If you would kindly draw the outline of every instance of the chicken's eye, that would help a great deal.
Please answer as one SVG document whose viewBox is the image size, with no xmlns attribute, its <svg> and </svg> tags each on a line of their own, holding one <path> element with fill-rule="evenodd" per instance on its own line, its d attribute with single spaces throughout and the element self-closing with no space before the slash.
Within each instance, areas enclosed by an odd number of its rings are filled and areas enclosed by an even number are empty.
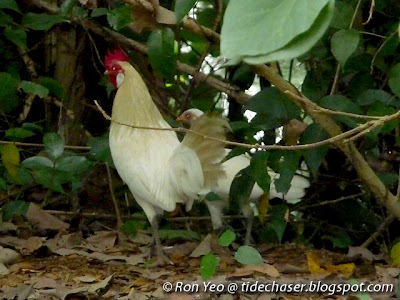
<svg viewBox="0 0 400 300">
<path fill-rule="evenodd" d="M 114 67 L 113 65 L 112 70 L 115 71 L 116 69 L 115 65 Z"/>
<path fill-rule="evenodd" d="M 186 116 L 187 119 L 190 119 L 191 117 L 190 113 L 189 115 L 188 113 Z"/>
</svg>

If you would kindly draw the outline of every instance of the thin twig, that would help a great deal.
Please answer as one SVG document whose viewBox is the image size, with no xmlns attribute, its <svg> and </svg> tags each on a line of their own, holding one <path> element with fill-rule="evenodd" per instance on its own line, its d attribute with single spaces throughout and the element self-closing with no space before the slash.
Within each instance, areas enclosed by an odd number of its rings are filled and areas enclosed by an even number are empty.
<svg viewBox="0 0 400 300">
<path fill-rule="evenodd" d="M 113 187 L 111 174 L 110 169 L 108 163 L 105 163 L 106 167 L 108 179 L 109 186 L 111 198 L 114 205 L 117 221 L 117 229 L 119 230 L 122 226 L 123 224 L 120 211 L 118 202 L 117 201 L 115 196 Z"/>
<path fill-rule="evenodd" d="M 250 144 L 234 142 L 223 140 L 205 135 L 200 133 L 183 127 L 175 128 L 171 127 L 167 128 L 154 127 L 146 126 L 138 126 L 117 121 L 112 119 L 101 107 L 95 99 L 94 101 L 97 107 L 104 117 L 106 119 L 117 124 L 137 129 L 151 130 L 164 131 L 172 131 L 184 133 L 191 133 L 202 137 L 206 139 L 214 140 L 228 145 L 245 148 L 252 149 L 275 150 L 287 150 L 291 151 L 312 149 L 334 143 L 340 140 L 346 141 L 346 138 L 351 136 L 362 131 L 366 131 L 369 127 L 374 126 L 375 123 L 380 122 L 376 126 L 383 124 L 392 120 L 400 117 L 400 110 L 392 115 L 382 117 L 378 120 L 373 120 L 365 123 L 355 128 L 338 135 L 322 141 L 303 145 L 284 146 L 280 145 L 272 145 Z M 361 137 L 358 133 L 358 138 Z"/>
<path fill-rule="evenodd" d="M 388 42 L 391 38 L 395 36 L 398 31 L 398 27 L 381 45 L 374 54 L 372 60 L 371 59 L 370 74 L 374 73 L 373 72 L 374 64 L 377 57 L 377 56 L 383 48 Z"/>
<path fill-rule="evenodd" d="M 344 196 L 337 199 L 332 200 L 328 200 L 320 202 L 315 204 L 307 205 L 300 207 L 297 209 L 294 210 L 302 210 L 310 208 L 318 207 L 322 206 L 335 204 L 339 202 L 351 199 L 356 199 L 356 198 L 361 196 L 364 195 L 364 192 L 359 192 L 361 193 L 353 194 L 355 195 Z"/>
<path fill-rule="evenodd" d="M 371 0 L 371 3 L 369 13 L 368 19 L 364 22 L 363 21 L 363 25 L 364 25 L 368 24 L 371 20 L 372 18 L 375 5 L 375 0 Z"/>
<path fill-rule="evenodd" d="M 399 165 L 398 180 L 398 182 L 397 193 L 396 193 L 398 201 L 400 201 L 400 165 Z"/>
<path fill-rule="evenodd" d="M 396 218 L 394 214 L 391 214 L 385 218 L 383 222 L 379 225 L 377 229 L 361 246 L 361 247 L 366 248 L 373 242 L 377 239 L 377 238 L 386 228 L 388 226 L 392 223 L 395 219 Z"/>
<path fill-rule="evenodd" d="M 68 211 L 48 210 L 44 210 L 48 213 L 52 215 L 63 216 L 80 217 L 98 219 L 116 219 L 116 214 L 104 214 L 96 212 L 72 212 Z M 201 221 L 205 220 L 207 221 L 211 220 L 211 216 L 189 216 L 187 217 L 169 217 L 164 219 L 170 222 L 180 222 L 197 221 Z M 147 221 L 147 218 L 144 216 L 131 216 L 129 217 L 122 217 L 123 220 L 130 219 L 128 220 L 143 221 Z M 231 220 L 234 219 L 247 219 L 242 215 L 225 215 L 220 217 L 223 219 Z"/>
<path fill-rule="evenodd" d="M 44 148 L 44 144 L 36 143 L 28 143 L 20 142 L 4 141 L 0 141 L 0 144 L 12 144 L 16 146 L 23 147 L 42 148 Z M 89 151 L 91 148 L 87 146 L 81 146 L 65 145 L 64 148 L 67 149 L 76 150 Z"/>
</svg>

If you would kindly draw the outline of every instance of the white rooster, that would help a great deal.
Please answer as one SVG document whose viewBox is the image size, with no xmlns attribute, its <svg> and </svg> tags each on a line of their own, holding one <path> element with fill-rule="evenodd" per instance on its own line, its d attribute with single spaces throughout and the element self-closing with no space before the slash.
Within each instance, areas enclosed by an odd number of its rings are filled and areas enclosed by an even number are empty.
<svg viewBox="0 0 400 300">
<path fill-rule="evenodd" d="M 118 89 L 113 103 L 109 142 L 112 156 L 115 166 L 120 176 L 128 186 L 138 204 L 141 206 L 152 226 L 157 252 L 158 263 L 162 264 L 168 261 L 162 250 L 158 232 L 158 217 L 164 211 L 173 211 L 178 203 L 184 203 L 189 209 L 199 193 L 204 193 L 213 188 L 219 178 L 224 177 L 224 172 L 220 163 L 225 154 L 223 143 L 188 132 L 181 143 L 174 131 L 141 129 L 133 127 L 137 126 L 170 129 L 170 125 L 165 121 L 154 103 L 144 82 L 139 74 L 128 61 L 128 57 L 122 50 L 118 49 L 107 54 L 104 61 L 111 83 Z M 228 123 L 223 118 L 208 114 L 192 123 L 191 130 L 224 141 Z"/>
</svg>

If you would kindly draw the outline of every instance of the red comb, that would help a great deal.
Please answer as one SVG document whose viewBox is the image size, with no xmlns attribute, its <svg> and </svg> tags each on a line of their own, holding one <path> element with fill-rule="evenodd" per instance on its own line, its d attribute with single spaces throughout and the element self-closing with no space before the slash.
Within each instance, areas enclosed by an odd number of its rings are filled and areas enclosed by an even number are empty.
<svg viewBox="0 0 400 300">
<path fill-rule="evenodd" d="M 129 59 L 125 52 L 120 48 L 117 48 L 113 50 L 108 50 L 106 55 L 104 59 L 104 64 L 106 68 L 111 66 L 114 61 L 129 61 Z"/>
</svg>

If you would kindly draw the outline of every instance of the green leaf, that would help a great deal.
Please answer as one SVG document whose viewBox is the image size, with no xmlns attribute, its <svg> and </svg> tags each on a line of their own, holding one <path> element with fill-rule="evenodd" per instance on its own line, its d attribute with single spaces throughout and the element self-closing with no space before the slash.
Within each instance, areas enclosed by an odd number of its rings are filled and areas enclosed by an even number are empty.
<svg viewBox="0 0 400 300">
<path fill-rule="evenodd" d="M 129 25 L 132 21 L 132 19 L 131 6 L 127 5 L 122 5 L 112 10 L 107 13 L 107 20 L 109 24 L 113 29 L 118 31 L 119 30 Z"/>
<path fill-rule="evenodd" d="M 385 104 L 389 105 L 397 102 L 394 96 L 382 90 L 369 89 L 365 91 L 360 95 L 359 96 L 356 101 L 360 106 L 370 105 L 375 102 L 379 101 Z"/>
<path fill-rule="evenodd" d="M 234 211 L 237 211 L 245 205 L 248 204 L 248 200 L 253 189 L 255 183 L 249 173 L 249 166 L 236 174 L 233 180 L 230 188 L 229 197 L 230 206 L 232 207 Z"/>
<path fill-rule="evenodd" d="M 232 0 L 227 7 L 221 32 L 221 54 L 227 58 L 237 61 L 243 58 L 247 62 L 252 64 L 259 63 L 264 63 L 269 61 L 294 58 L 308 51 L 320 38 L 328 27 L 334 12 L 334 0 L 328 0 L 315 1 L 311 0 L 298 1 L 294 0 L 270 1 Z M 265 35 L 265 28 L 275 28 L 267 35 Z M 239 22 L 240 26 L 236 26 Z"/>
<path fill-rule="evenodd" d="M 21 28 L 19 28 L 7 27 L 4 31 L 3 33 L 8 40 L 9 40 L 19 47 L 24 48 L 22 49 L 27 49 L 27 35 L 25 31 Z"/>
<path fill-rule="evenodd" d="M 164 28 L 161 30 L 156 30 L 151 33 L 148 39 L 147 46 L 148 44 L 148 54 L 150 63 L 153 68 L 161 75 L 168 79 L 172 79 L 175 75 L 176 63 L 176 56 L 174 48 L 175 39 L 174 32 L 169 28 Z"/>
<path fill-rule="evenodd" d="M 362 114 L 363 112 L 361 108 L 351 100 L 345 96 L 339 95 L 330 95 L 322 98 L 319 102 L 320 105 L 326 108 L 337 111 L 347 112 L 355 114 Z M 358 125 L 358 121 L 350 117 L 338 116 L 334 116 L 333 118 L 338 121 L 343 123 L 350 127 L 355 127 Z"/>
<path fill-rule="evenodd" d="M 7 130 L 6 131 L 5 137 L 9 140 L 14 141 L 19 141 L 24 140 L 24 139 L 35 135 L 35 133 L 30 130 L 20 127 L 16 127 L 18 128 L 11 128 Z"/>
<path fill-rule="evenodd" d="M 27 129 L 25 130 L 34 131 L 32 132 L 36 131 L 40 133 L 43 133 L 43 127 L 37 124 L 28 122 L 26 122 L 22 124 L 22 128 Z"/>
<path fill-rule="evenodd" d="M 252 157 L 250 164 L 250 168 L 249 170 L 250 174 L 256 183 L 262 188 L 265 193 L 269 193 L 270 187 L 271 179 L 268 173 L 267 163 L 269 157 L 269 153 L 265 151 L 257 151 Z"/>
<path fill-rule="evenodd" d="M 35 30 L 47 30 L 59 23 L 61 23 L 65 21 L 65 17 L 64 17 L 60 15 L 50 15 L 46 13 L 39 14 L 33 13 L 27 13 L 22 20 L 22 21 L 21 25 L 27 28 L 29 28 Z"/>
<path fill-rule="evenodd" d="M 2 208 L 2 212 L 3 221 L 9 221 L 13 219 L 14 215 L 17 215 L 26 216 L 30 203 L 20 200 L 16 200 L 6 203 Z"/>
<path fill-rule="evenodd" d="M 34 83 L 30 81 L 22 81 L 21 83 L 21 87 L 24 91 L 24 92 L 33 94 L 39 96 L 40 98 L 44 98 L 48 96 L 49 92 L 49 90 L 45 87 L 39 84 Z"/>
<path fill-rule="evenodd" d="M 258 126 L 263 130 L 274 129 L 283 125 L 292 119 L 298 117 L 301 111 L 299 107 L 282 94 L 274 87 L 270 87 L 264 89 L 255 95 L 245 104 L 244 108 L 255 112 L 258 114 L 252 119 L 251 124 Z"/>
<path fill-rule="evenodd" d="M 0 26 L 3 27 L 11 25 L 13 21 L 13 18 L 1 10 L 0 11 Z"/>
<path fill-rule="evenodd" d="M 7 180 L 12 183 L 18 185 L 25 186 L 29 185 L 32 181 L 32 177 L 28 171 L 24 168 L 19 168 L 17 177 L 15 177 L 7 176 Z"/>
<path fill-rule="evenodd" d="M 208 253 L 202 258 L 200 266 L 201 275 L 203 280 L 207 280 L 211 278 L 215 273 L 219 264 L 220 258 L 211 253 Z"/>
<path fill-rule="evenodd" d="M 236 235 L 233 231 L 229 229 L 222 233 L 222 234 L 219 238 L 219 244 L 224 247 L 226 247 L 228 246 L 235 241 L 236 237 Z"/>
<path fill-rule="evenodd" d="M 108 134 L 98 137 L 96 137 L 89 139 L 88 143 L 87 143 L 90 148 L 90 153 L 94 158 L 97 161 L 108 163 L 109 165 L 113 166 L 113 162 L 109 146 L 109 141 Z"/>
<path fill-rule="evenodd" d="M 65 15 L 69 14 L 72 10 L 72 8 L 78 4 L 78 0 L 64 0 L 60 6 L 60 14 Z"/>
<path fill-rule="evenodd" d="M 279 178 L 274 180 L 275 187 L 277 192 L 286 193 L 288 192 L 291 186 L 291 182 L 293 177 L 298 169 L 300 159 L 303 154 L 299 151 L 288 151 L 283 153 L 282 157 L 279 163 L 279 174 L 280 174 Z"/>
<path fill-rule="evenodd" d="M 183 18 L 194 6 L 197 0 L 176 0 L 175 3 L 174 9 L 176 20 L 176 24 L 179 24 Z"/>
<path fill-rule="evenodd" d="M 20 83 L 18 79 L 13 78 L 9 73 L 0 72 L 0 111 L 5 114 L 9 113 L 14 110 L 17 106 L 19 102 L 19 98 L 17 95 L 17 90 Z"/>
<path fill-rule="evenodd" d="M 0 9 L 8 9 L 13 10 L 19 13 L 21 13 L 20 9 L 19 9 L 18 5 L 15 0 L 1 0 L 0 3 Z"/>
<path fill-rule="evenodd" d="M 205 197 L 206 201 L 219 201 L 223 199 L 217 194 L 212 192 L 209 192 Z"/>
<path fill-rule="evenodd" d="M 20 156 L 19 149 L 13 144 L 4 144 L 6 145 L 1 145 L 0 149 L 1 157 L 2 162 L 7 171 L 10 176 L 14 178 L 17 177 L 20 163 Z"/>
<path fill-rule="evenodd" d="M 315 177 L 320 166 L 325 156 L 328 151 L 328 145 L 320 147 L 303 151 L 304 158 L 307 165 L 309 169 L 312 173 L 314 177 Z M 324 131 L 318 124 L 314 123 L 307 127 L 305 131 L 302 135 L 300 139 L 300 144 L 308 144 L 313 143 L 324 140 L 329 138 L 329 134 Z"/>
<path fill-rule="evenodd" d="M 57 170 L 68 172 L 75 174 L 81 174 L 89 170 L 92 165 L 91 164 L 88 159 L 82 156 L 68 156 L 66 157 L 62 157 L 58 159 L 55 166 Z"/>
<path fill-rule="evenodd" d="M 352 5 L 345 1 L 336 1 L 335 8 L 334 16 L 330 24 L 331 27 L 338 29 L 348 29 L 350 26 L 351 20 L 354 13 L 354 8 Z"/>
<path fill-rule="evenodd" d="M 8 190 L 8 186 L 7 181 L 3 178 L 0 177 L 0 188 L 5 191 L 6 191 Z"/>
<path fill-rule="evenodd" d="M 125 233 L 129 235 L 134 235 L 136 234 L 138 230 L 143 229 L 146 227 L 146 221 L 128 220 L 122 225 L 122 226 L 120 230 Z"/>
<path fill-rule="evenodd" d="M 398 63 L 391 68 L 389 72 L 389 78 L 388 83 L 392 91 L 399 97 L 400 97 L 400 63 Z"/>
<path fill-rule="evenodd" d="M 277 237 L 279 242 L 281 242 L 283 237 L 283 235 L 287 225 L 285 218 L 288 209 L 286 205 L 277 205 L 272 207 L 270 215 L 271 215 L 271 220 L 269 224 L 268 225 L 275 233 Z"/>
<path fill-rule="evenodd" d="M 331 41 L 331 50 L 334 56 L 338 61 L 343 68 L 348 59 L 354 52 L 357 49 L 360 38 L 360 35 L 358 31 L 353 29 L 342 29 L 337 32 L 332 36 Z"/>
<path fill-rule="evenodd" d="M 62 86 L 56 79 L 48 77 L 41 77 L 39 81 L 40 84 L 45 87 L 52 93 L 60 100 L 64 100 L 64 90 Z"/>
<path fill-rule="evenodd" d="M 44 148 L 50 157 L 53 160 L 59 157 L 63 153 L 64 149 L 64 143 L 60 135 L 56 133 L 47 133 L 43 138 Z"/>
<path fill-rule="evenodd" d="M 101 16 L 108 15 L 106 14 L 110 11 L 107 8 L 103 7 L 98 7 L 100 8 L 96 8 L 92 10 L 91 16 L 92 18 Z"/>
<path fill-rule="evenodd" d="M 66 178 L 61 175 L 63 174 L 58 174 L 53 170 L 49 169 L 45 168 L 47 169 L 37 169 L 33 171 L 33 176 L 35 180 L 35 182 L 58 193 L 64 193 L 64 188 L 63 190 L 62 184 L 66 182 Z"/>
<path fill-rule="evenodd" d="M 235 254 L 235 260 L 244 265 L 261 265 L 263 264 L 263 260 L 261 256 L 258 251 L 254 248 L 250 246 L 246 245 L 239 247 L 236 253 Z"/>
<path fill-rule="evenodd" d="M 159 235 L 161 239 L 165 239 L 170 240 L 178 238 L 187 239 L 193 239 L 200 240 L 200 236 L 196 232 L 187 230 L 168 230 L 164 229 L 159 231 Z"/>
<path fill-rule="evenodd" d="M 72 9 L 71 17 L 76 20 L 80 20 L 85 19 L 88 15 L 88 11 L 83 8 L 79 6 L 74 6 Z"/>
<path fill-rule="evenodd" d="M 54 164 L 49 158 L 40 156 L 34 156 L 24 160 L 21 164 L 22 167 L 33 170 L 48 169 L 52 169 L 54 166 Z"/>
</svg>

